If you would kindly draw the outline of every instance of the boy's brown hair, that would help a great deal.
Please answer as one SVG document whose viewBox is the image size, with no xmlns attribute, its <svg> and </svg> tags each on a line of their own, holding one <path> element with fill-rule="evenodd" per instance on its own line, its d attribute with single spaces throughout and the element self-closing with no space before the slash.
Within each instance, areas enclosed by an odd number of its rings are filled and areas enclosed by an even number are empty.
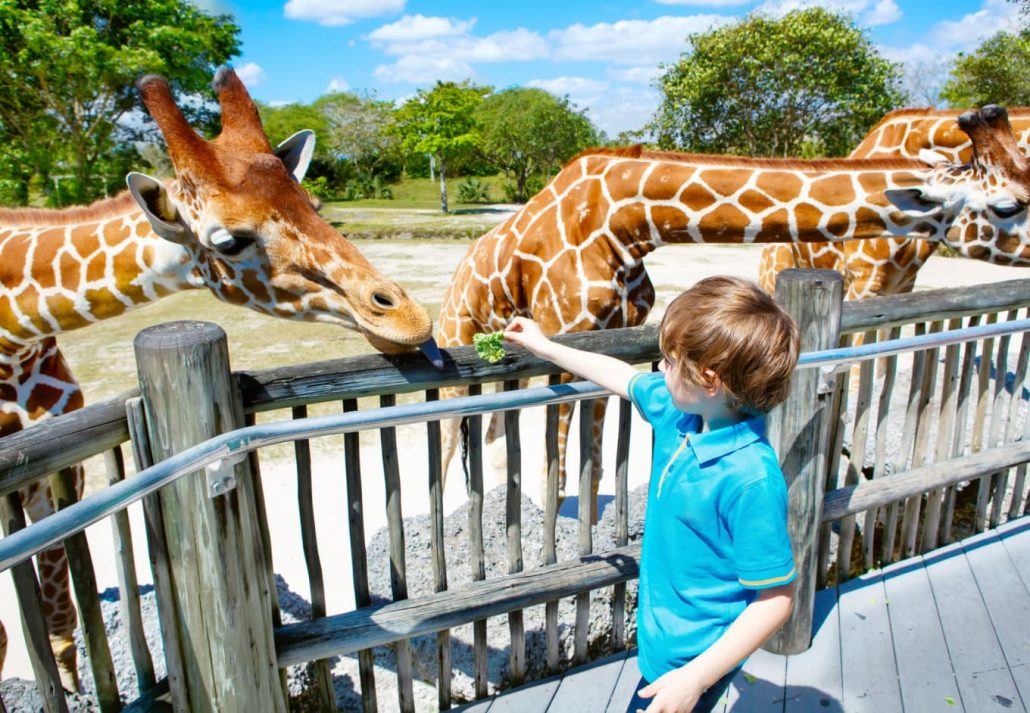
<svg viewBox="0 0 1030 713">
<path fill-rule="evenodd" d="M 799 356 L 799 333 L 794 320 L 765 292 L 752 282 L 734 277 L 719 276 L 703 279 L 675 299 L 666 310 L 660 329 L 660 349 L 676 363 L 676 375 L 696 385 L 706 385 L 703 369 L 710 369 L 720 376 L 730 407 L 740 411 L 765 412 L 785 400 L 789 393 L 791 376 Z"/>
</svg>

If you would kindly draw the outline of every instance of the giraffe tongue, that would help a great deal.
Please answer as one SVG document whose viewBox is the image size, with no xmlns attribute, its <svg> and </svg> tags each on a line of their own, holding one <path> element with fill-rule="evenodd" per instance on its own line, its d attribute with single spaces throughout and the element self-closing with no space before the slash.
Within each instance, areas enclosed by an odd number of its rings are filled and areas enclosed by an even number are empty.
<svg viewBox="0 0 1030 713">
<path fill-rule="evenodd" d="M 434 339 L 431 337 L 417 347 L 437 369 L 444 369 L 444 358 Z"/>
</svg>

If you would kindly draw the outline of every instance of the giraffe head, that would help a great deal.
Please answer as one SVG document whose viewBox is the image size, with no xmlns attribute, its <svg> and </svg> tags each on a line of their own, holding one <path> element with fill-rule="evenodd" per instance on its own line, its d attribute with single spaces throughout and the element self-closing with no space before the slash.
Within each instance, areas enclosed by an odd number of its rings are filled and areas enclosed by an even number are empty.
<svg viewBox="0 0 1030 713">
<path fill-rule="evenodd" d="M 971 139 L 973 151 L 971 163 L 960 166 L 937 160 L 928 152 L 920 153 L 922 159 L 938 163 L 929 172 L 924 186 L 886 191 L 887 199 L 907 214 L 943 222 L 945 226 L 942 242 L 969 257 L 1002 264 L 1030 265 L 1030 216 L 1027 211 L 1030 200 L 1030 163 L 1017 145 L 1005 109 L 990 104 L 980 110 L 963 113 L 958 119 L 959 126 Z"/>
<path fill-rule="evenodd" d="M 209 142 L 194 131 L 178 108 L 166 79 L 151 74 L 138 82 L 143 101 L 164 137 L 177 176 L 169 185 L 140 173 L 129 174 L 126 182 L 157 236 L 182 246 L 193 259 L 195 278 L 222 300 L 275 316 L 335 324 L 361 332 L 373 347 L 385 353 L 399 353 L 419 346 L 439 367 L 442 361 L 431 335 L 431 317 L 398 284 L 384 278 L 347 239 L 318 215 L 313 199 L 300 185 L 314 149 L 313 132 L 298 133 L 273 150 L 263 130 L 255 104 L 232 68 L 221 68 L 213 82 L 221 108 L 222 133 Z"/>
</svg>

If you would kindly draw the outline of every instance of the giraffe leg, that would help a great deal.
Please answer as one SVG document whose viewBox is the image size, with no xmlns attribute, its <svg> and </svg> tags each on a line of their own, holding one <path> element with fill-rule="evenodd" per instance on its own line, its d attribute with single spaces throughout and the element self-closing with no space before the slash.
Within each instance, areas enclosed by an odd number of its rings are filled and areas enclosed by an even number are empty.
<svg viewBox="0 0 1030 713">
<path fill-rule="evenodd" d="M 2 680 L 2 672 L 6 657 L 8 643 L 8 639 L 5 627 L 3 625 L 0 621 L 0 680 Z"/>
<path fill-rule="evenodd" d="M 37 559 L 44 617 L 48 628 L 50 640 L 63 686 L 71 692 L 79 692 L 79 681 L 77 667 L 77 652 L 73 636 L 77 623 L 77 614 L 71 595 L 70 577 L 64 546 L 57 546 L 39 553 Z M 49 486 L 41 481 L 26 488 L 22 493 L 28 518 L 34 522 L 53 513 L 54 509 Z M 81 496 L 84 478 L 81 466 L 74 466 L 73 477 L 77 493 Z"/>
</svg>

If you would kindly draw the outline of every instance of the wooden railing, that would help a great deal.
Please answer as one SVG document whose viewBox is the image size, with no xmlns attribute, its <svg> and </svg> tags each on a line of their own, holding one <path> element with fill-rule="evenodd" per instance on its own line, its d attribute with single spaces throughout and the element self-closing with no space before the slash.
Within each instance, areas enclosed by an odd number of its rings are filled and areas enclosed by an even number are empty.
<svg viewBox="0 0 1030 713">
<path fill-rule="evenodd" d="M 815 388 L 831 401 L 823 468 L 815 492 L 821 511 L 813 576 L 822 584 L 852 575 L 847 556 L 831 567 L 831 552 L 850 552 L 855 532 L 883 531 L 882 540 L 868 538 L 861 550 L 863 566 L 873 566 L 945 542 L 952 534 L 957 483 L 978 479 L 974 528 L 983 528 L 1025 512 L 1025 463 L 1030 456 L 1019 425 L 1026 366 L 1026 344 L 1015 361 L 1015 398 L 1006 387 L 1008 343 L 1005 338 L 945 350 L 943 370 L 938 368 L 938 349 L 912 356 L 913 385 L 906 400 L 902 444 L 892 455 L 884 450 L 899 357 L 891 357 L 878 377 L 873 361 L 861 366 L 857 389 L 849 389 L 847 371 L 837 375 L 834 389 L 817 375 Z M 296 445 L 304 558 L 308 565 L 313 621 L 274 628 L 275 659 L 280 666 L 357 651 L 363 691 L 374 690 L 370 647 L 395 642 L 398 657 L 399 707 L 412 708 L 410 661 L 404 642 L 421 633 L 444 632 L 461 623 L 475 623 L 475 695 L 487 695 L 485 618 L 509 615 L 511 683 L 525 675 L 523 608 L 535 604 L 547 604 L 547 669 L 553 671 L 565 664 L 559 659 L 557 599 L 578 597 L 573 662 L 587 659 L 587 594 L 595 588 L 616 586 L 611 646 L 625 647 L 625 583 L 635 577 L 638 546 L 627 539 L 627 460 L 631 410 L 623 403 L 616 452 L 617 549 L 593 554 L 588 509 L 580 517 L 580 560 L 557 562 L 554 540 L 556 509 L 547 507 L 543 563 L 522 562 L 520 530 L 521 472 L 517 413 L 506 414 L 508 453 L 508 575 L 488 579 L 483 557 L 481 416 L 471 416 L 469 505 L 472 582 L 447 590 L 439 461 L 439 422 L 428 422 L 428 479 L 435 594 L 407 601 L 403 551 L 404 525 L 397 508 L 388 509 L 394 602 L 373 606 L 367 582 L 358 433 L 346 434 L 344 452 L 356 611 L 326 618 L 312 489 L 311 457 L 305 441 Z M 442 387 L 500 382 L 513 389 L 518 378 L 554 374 L 551 365 L 519 352 L 492 366 L 482 363 L 470 348 L 451 349 L 446 369 L 440 373 L 417 358 L 372 356 L 236 374 L 243 422 L 254 423 L 257 414 L 287 408 L 290 418 L 304 418 L 308 405 L 339 400 L 345 412 L 357 409 L 357 398 L 377 396 L 387 408 L 399 394 L 422 392 L 430 402 Z M 143 423 L 136 392 L 50 421 L 0 440 L 0 491 L 6 532 L 24 525 L 14 493 L 20 487 L 105 451 L 112 482 L 125 476 L 120 447 L 134 433 L 133 454 L 137 471 L 150 465 L 153 423 Z M 910 325 L 917 332 L 1010 318 L 1030 303 L 1030 280 L 846 304 L 840 312 L 838 333 L 822 335 L 834 344 L 843 333 L 868 333 Z M 131 629 L 142 705 L 158 692 L 139 621 L 129 528 L 122 520 L 121 575 L 123 619 Z M 655 327 L 566 336 L 565 342 L 644 365 L 659 358 Z M 168 586 L 166 543 L 161 544 L 157 501 L 147 504 L 152 562 L 163 616 L 173 595 Z M 48 710 L 62 710 L 63 700 L 48 673 L 53 661 L 45 640 L 37 635 L 34 655 Z M 31 592 L 36 580 L 30 566 L 15 567 L 26 618 L 37 633 L 46 631 Z M 399 503 L 396 442 L 389 428 L 383 430 L 382 446 L 388 503 Z M 451 705 L 447 635 L 439 637 L 438 699 L 442 708 Z M 547 407 L 549 487 L 556 491 L 556 406 Z M 89 611 L 89 564 L 72 562 L 80 607 Z M 322 704 L 332 704 L 328 667 L 321 664 L 318 681 Z M 254 456 L 255 509 L 262 512 L 260 480 Z M 96 680 L 114 679 L 111 673 L 91 657 Z M 580 492 L 590 492 L 588 469 L 580 473 Z M 589 434 L 592 409 L 586 408 L 580 430 Z M 590 438 L 583 438 L 581 463 L 589 463 Z M 179 706 L 189 707 L 189 700 L 171 686 Z M 259 520 L 267 557 L 268 523 Z M 119 706 L 109 695 L 101 706 L 112 711 Z M 245 482 L 247 465 L 239 465 L 235 477 Z M 1006 509 L 1000 504 L 1005 492 L 1015 492 Z M 873 457 L 866 456 L 866 442 L 874 443 Z M 850 434 L 851 448 L 837 459 Z M 366 697 L 366 710 L 375 708 L 374 697 Z"/>
</svg>

